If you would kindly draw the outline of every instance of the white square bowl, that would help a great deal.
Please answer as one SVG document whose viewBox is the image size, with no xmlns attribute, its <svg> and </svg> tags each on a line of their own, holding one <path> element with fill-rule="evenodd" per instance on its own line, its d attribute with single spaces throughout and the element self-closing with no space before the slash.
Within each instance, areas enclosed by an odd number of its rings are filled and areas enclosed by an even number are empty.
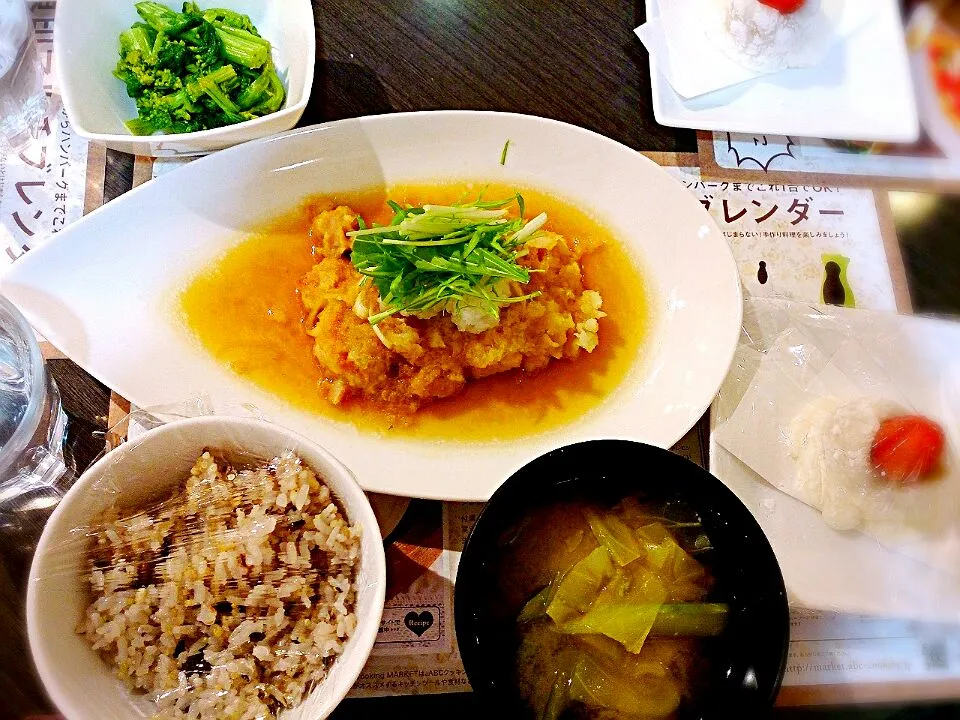
<svg viewBox="0 0 960 720">
<path fill-rule="evenodd" d="M 204 154 L 290 129 L 296 125 L 308 102 L 313 82 L 316 44 L 311 0 L 203 0 L 200 8 L 225 7 L 249 15 L 260 34 L 272 43 L 274 63 L 288 93 L 284 105 L 277 113 L 225 127 L 191 133 L 136 136 L 130 133 L 124 122 L 137 116 L 135 101 L 127 95 L 124 83 L 112 75 L 119 58 L 119 34 L 140 19 L 134 7 L 135 0 L 58 0 L 55 27 L 54 48 L 64 105 L 78 135 L 116 150 L 155 157 Z M 162 0 L 178 11 L 182 4 L 177 0 Z"/>
</svg>

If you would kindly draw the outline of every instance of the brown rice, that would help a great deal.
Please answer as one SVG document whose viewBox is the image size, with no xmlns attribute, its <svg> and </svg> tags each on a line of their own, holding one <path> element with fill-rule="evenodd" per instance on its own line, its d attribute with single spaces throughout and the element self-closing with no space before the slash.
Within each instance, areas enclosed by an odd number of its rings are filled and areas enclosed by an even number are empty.
<svg viewBox="0 0 960 720">
<path fill-rule="evenodd" d="M 300 703 L 323 678 L 357 625 L 354 610 L 361 530 L 359 525 L 349 525 L 324 482 L 292 452 L 254 469 L 237 471 L 205 451 L 171 499 L 132 515 L 114 509 L 91 531 L 92 543 L 88 576 L 93 597 L 78 629 L 133 691 L 156 697 L 159 718 L 266 718 Z"/>
</svg>

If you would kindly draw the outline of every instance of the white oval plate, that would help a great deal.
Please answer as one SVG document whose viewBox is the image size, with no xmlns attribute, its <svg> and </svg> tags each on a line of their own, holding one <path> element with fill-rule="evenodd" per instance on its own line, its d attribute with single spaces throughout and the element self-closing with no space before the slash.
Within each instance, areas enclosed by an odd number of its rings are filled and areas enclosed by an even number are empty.
<svg viewBox="0 0 960 720">
<path fill-rule="evenodd" d="M 565 444 L 596 438 L 625 438 L 669 448 L 695 424 L 712 401 L 731 363 L 741 326 L 742 298 L 736 265 L 724 237 L 695 197 L 645 157 L 605 137 L 556 121 L 511 114 L 447 111 L 376 116 L 308 128 L 223 151 L 149 182 L 81 220 L 14 264 L 0 281 L 0 291 L 15 303 L 46 338 L 106 385 L 143 408 L 205 394 L 215 404 L 253 403 L 269 418 L 323 444 L 353 471 L 365 490 L 398 495 L 483 502 L 513 471 L 546 451 Z M 233 374 L 207 354 L 180 328 L 170 300 L 188 279 L 242 239 L 251 227 L 289 211 L 310 195 L 440 178 L 469 178 L 536 187 L 570 198 L 591 211 L 619 237 L 641 267 L 651 295 L 652 330 L 631 373 L 601 406 L 570 424 L 533 436 L 494 443 L 420 440 L 369 433 L 293 407 Z M 502 147 L 511 140 L 506 165 L 499 165 Z"/>
</svg>

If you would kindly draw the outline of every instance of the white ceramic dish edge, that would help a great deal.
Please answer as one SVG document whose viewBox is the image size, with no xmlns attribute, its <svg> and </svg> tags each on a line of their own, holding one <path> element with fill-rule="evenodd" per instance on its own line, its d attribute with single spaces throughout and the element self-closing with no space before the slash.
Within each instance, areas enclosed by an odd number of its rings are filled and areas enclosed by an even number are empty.
<svg viewBox="0 0 960 720">
<path fill-rule="evenodd" d="M 732 252 L 713 221 L 692 196 L 653 163 L 612 140 L 564 123 L 521 115 L 446 111 L 376 116 L 295 131 L 208 157 L 145 185 L 72 225 L 52 243 L 31 252 L 0 280 L 3 293 L 20 304 L 44 335 L 111 387 L 141 406 L 178 402 L 217 384 L 218 400 L 257 404 L 270 418 L 322 441 L 351 467 L 367 491 L 450 500 L 482 501 L 511 473 L 535 456 L 568 442 L 609 437 L 641 440 L 669 448 L 698 420 L 709 405 L 732 360 L 742 316 L 742 294 Z M 171 331 L 145 332 L 144 322 L 155 324 L 156 313 L 166 309 L 140 307 L 153 288 L 189 267 L 203 266 L 238 240 L 235 230 L 219 241 L 215 235 L 246 221 L 288 211 L 304 195 L 361 185 L 337 184 L 337 178 L 385 178 L 399 183 L 418 180 L 395 169 L 423 165 L 428 180 L 439 174 L 533 185 L 582 201 L 600 213 L 644 267 L 656 257 L 656 271 L 645 276 L 660 306 L 652 313 L 659 327 L 644 348 L 649 359 L 644 378 L 625 381 L 603 405 L 580 422 L 519 440 L 500 443 L 494 455 L 484 443 L 418 441 L 358 433 L 353 427 L 295 411 L 268 394 L 249 387 Z M 169 236 L 139 242 L 133 255 L 128 241 L 110 227 L 144 227 L 140 206 L 162 214 L 181 213 L 200 228 L 171 255 Z M 261 178 L 254 189 L 246 177 L 226 179 L 214 192 L 202 178 L 228 175 L 238 160 Z M 73 277 L 67 256 L 88 244 L 85 276 Z M 201 218 L 213 192 L 216 201 L 227 200 L 234 214 L 219 209 L 213 218 Z M 165 382 L 150 373 L 160 356 L 169 365 Z M 505 137 L 513 140 L 506 168 L 497 164 Z M 246 204 L 230 195 L 238 188 L 251 195 Z M 85 332 L 102 335 L 93 349 Z M 125 262 L 143 269 L 117 273 Z M 90 257 L 107 252 L 102 268 Z M 121 317 L 109 307 L 126 307 Z M 177 353 L 160 341 L 177 343 Z M 290 199 L 275 190 L 283 184 Z M 132 316 L 146 312 L 139 325 Z M 414 460 L 397 464 L 398 456 Z"/>
</svg>

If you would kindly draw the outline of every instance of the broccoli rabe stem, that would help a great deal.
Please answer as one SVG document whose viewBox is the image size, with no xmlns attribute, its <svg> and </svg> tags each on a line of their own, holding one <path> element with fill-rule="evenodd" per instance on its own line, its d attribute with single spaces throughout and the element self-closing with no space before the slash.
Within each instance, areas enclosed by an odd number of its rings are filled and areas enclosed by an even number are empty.
<svg viewBox="0 0 960 720">
<path fill-rule="evenodd" d="M 268 99 L 255 109 L 260 114 L 269 114 L 278 111 L 281 107 L 285 99 L 285 90 L 280 79 L 275 70 L 271 68 L 270 73 L 270 89 Z"/>
<path fill-rule="evenodd" d="M 187 30 L 180 34 L 179 38 L 195 46 L 199 46 L 203 42 L 197 27 Z"/>
<path fill-rule="evenodd" d="M 151 123 L 138 117 L 125 122 L 125 125 L 132 134 L 139 136 L 148 136 L 154 134 L 157 130 L 163 128 L 157 128 Z"/>
<path fill-rule="evenodd" d="M 220 87 L 218 82 L 222 82 L 236 76 L 235 72 L 231 66 L 225 66 L 210 74 L 198 79 L 197 83 L 203 90 L 221 109 L 231 122 L 238 122 L 243 119 L 240 115 L 240 110 L 237 106 Z M 229 69 L 230 71 L 229 77 L 225 77 L 223 71 Z M 218 78 L 224 78 L 219 81 Z"/>
<path fill-rule="evenodd" d="M 158 31 L 155 38 L 153 46 L 148 56 L 154 59 L 155 62 L 158 57 L 160 50 L 169 42 L 169 38 L 164 31 Z"/>
<path fill-rule="evenodd" d="M 259 34 L 248 16 L 231 10 L 220 8 L 207 10 L 203 14 L 203 18 L 208 22 L 219 24 L 246 31 L 258 37 Z"/>
<path fill-rule="evenodd" d="M 228 65 L 224 65 L 216 70 L 188 84 L 186 88 L 191 97 L 195 100 L 207 92 L 207 86 L 211 85 L 217 85 L 237 77 L 236 72 L 232 66 Z M 232 111 L 236 112 L 236 107 L 234 106 Z"/>
<path fill-rule="evenodd" d="M 274 73 L 272 65 L 268 65 L 258 77 L 238 95 L 236 102 L 237 106 L 242 110 L 247 110 L 264 101 L 271 86 L 270 73 Z"/>
<path fill-rule="evenodd" d="M 251 69 L 256 69 L 261 67 L 270 60 L 270 43 L 263 39 L 243 30 L 223 25 L 215 25 L 216 31 L 223 44 L 224 56 L 230 61 Z"/>
<path fill-rule="evenodd" d="M 280 109 L 286 97 L 284 88 L 280 79 L 275 70 L 272 66 L 263 72 L 267 77 L 269 88 L 260 103 L 250 108 L 249 112 L 256 116 L 270 114 Z"/>
<path fill-rule="evenodd" d="M 158 32 L 174 35 L 182 31 L 195 22 L 194 18 L 174 11 L 160 3 L 147 0 L 135 5 L 137 12 L 144 21 Z"/>
<path fill-rule="evenodd" d="M 149 35 L 144 27 L 136 25 L 120 34 L 120 47 L 121 55 L 124 56 L 133 51 L 139 51 L 143 57 L 150 57 L 153 49 L 153 43 Z"/>
</svg>

